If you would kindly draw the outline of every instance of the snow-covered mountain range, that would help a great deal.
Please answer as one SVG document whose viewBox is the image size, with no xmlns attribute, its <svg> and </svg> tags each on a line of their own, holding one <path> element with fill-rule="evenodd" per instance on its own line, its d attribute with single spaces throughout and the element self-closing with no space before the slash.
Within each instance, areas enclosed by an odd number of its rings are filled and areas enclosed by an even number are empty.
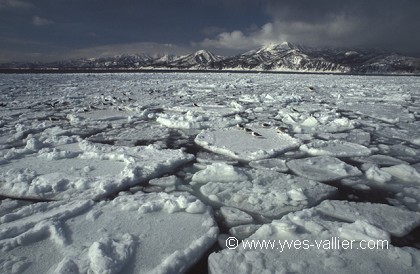
<svg viewBox="0 0 420 274">
<path fill-rule="evenodd" d="M 231 57 L 218 56 L 206 50 L 201 50 L 184 56 L 166 55 L 154 57 L 145 54 L 127 55 L 121 55 L 112 57 L 83 59 L 46 63 L 16 63 L 0 64 L 0 68 L 7 69 L 70 69 L 74 70 L 99 69 L 137 69 L 206 70 L 258 71 L 312 72 L 350 73 L 373 74 L 420 74 L 420 58 L 404 56 L 394 53 L 373 50 L 317 48 L 306 47 L 285 42 L 280 44 L 272 44 Z"/>
</svg>

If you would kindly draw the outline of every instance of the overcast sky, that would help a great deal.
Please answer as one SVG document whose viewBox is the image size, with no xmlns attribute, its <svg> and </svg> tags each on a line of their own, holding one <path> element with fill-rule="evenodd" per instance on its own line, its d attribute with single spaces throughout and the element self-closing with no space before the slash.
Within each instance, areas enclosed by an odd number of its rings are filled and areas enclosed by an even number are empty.
<svg viewBox="0 0 420 274">
<path fill-rule="evenodd" d="M 128 53 L 143 53 L 152 54 L 163 53 L 184 54 L 202 48 L 224 55 L 232 55 L 270 43 L 279 43 L 286 41 L 312 46 L 379 48 L 413 55 L 420 56 L 420 0 L 234 0 L 0 0 L 0 62 L 17 61 L 48 61 L 72 58 L 107 56 Z"/>
</svg>

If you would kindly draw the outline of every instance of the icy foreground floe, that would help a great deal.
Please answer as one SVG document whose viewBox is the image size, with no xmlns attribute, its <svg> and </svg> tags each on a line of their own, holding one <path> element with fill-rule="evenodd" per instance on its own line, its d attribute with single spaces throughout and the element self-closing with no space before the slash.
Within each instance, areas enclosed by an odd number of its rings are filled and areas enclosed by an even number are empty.
<svg viewBox="0 0 420 274">
<path fill-rule="evenodd" d="M 271 223 L 263 225 L 253 235 L 241 242 L 231 239 L 230 248 L 210 255 L 209 260 L 209 273 L 284 273 L 292 272 L 303 273 L 413 273 L 417 271 L 420 261 L 420 250 L 405 247 L 401 248 L 395 247 L 390 244 L 390 236 L 387 232 L 367 222 L 358 220 L 351 223 L 330 220 L 318 212 L 315 207 L 288 214 L 279 220 L 275 220 Z"/>
<path fill-rule="evenodd" d="M 265 216 L 271 218 L 277 218 L 289 212 L 298 210 L 312 206 L 329 197 L 337 190 L 333 187 L 300 177 L 284 174 L 269 170 L 249 170 L 237 168 L 224 164 L 213 164 L 205 169 L 196 173 L 191 180 L 196 183 L 207 183 L 200 187 L 200 193 L 216 204 L 232 207 L 248 212 Z"/>
<path fill-rule="evenodd" d="M 67 199 L 73 197 L 93 199 L 105 196 L 117 191 L 159 176 L 174 169 L 179 166 L 194 159 L 193 155 L 187 154 L 180 150 L 161 150 L 153 146 L 137 147 L 110 146 L 82 141 L 72 146 L 67 145 L 49 148 L 36 147 L 28 141 L 28 145 L 31 150 L 14 157 L 6 157 L 0 167 L 0 178 L 2 182 L 0 189 L 2 193 L 9 196 L 46 198 L 57 199 Z"/>
<path fill-rule="evenodd" d="M 70 202 L 60 202 L 40 203 L 24 207 L 12 213 L 4 215 L 0 220 L 0 268 L 2 273 L 182 273 L 195 263 L 200 257 L 216 240 L 218 229 L 210 213 L 209 208 L 191 195 L 179 193 L 170 195 L 163 193 L 147 194 L 137 193 L 118 197 L 111 201 L 94 202 L 81 200 Z"/>
<path fill-rule="evenodd" d="M 279 133 L 274 129 L 260 128 L 255 131 L 262 136 L 257 137 L 241 129 L 235 128 L 226 128 L 228 129 L 214 130 L 209 130 L 203 131 L 195 137 L 195 142 L 206 149 L 218 153 L 240 160 L 248 161 L 257 160 L 268 158 L 295 148 L 299 146 L 301 142 L 285 133 Z"/>
</svg>

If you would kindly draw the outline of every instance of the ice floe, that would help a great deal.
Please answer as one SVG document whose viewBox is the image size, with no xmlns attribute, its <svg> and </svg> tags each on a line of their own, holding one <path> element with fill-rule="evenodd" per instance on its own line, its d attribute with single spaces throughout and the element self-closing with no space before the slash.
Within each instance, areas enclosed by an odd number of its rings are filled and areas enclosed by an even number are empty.
<svg viewBox="0 0 420 274">
<path fill-rule="evenodd" d="M 242 173 L 243 179 L 237 175 L 233 176 L 231 180 L 219 180 L 210 176 L 206 176 L 208 183 L 200 187 L 200 193 L 216 204 L 237 208 L 246 212 L 258 214 L 271 218 L 276 218 L 289 212 L 298 210 L 312 206 L 329 197 L 334 194 L 336 189 L 333 187 L 300 177 L 284 174 L 269 170 L 249 170 L 249 171 L 238 169 Z M 201 175 L 206 173 L 206 169 L 197 173 Z M 245 179 L 245 174 L 250 179 Z M 202 183 L 206 180 L 199 180 Z M 210 169 L 215 166 L 211 166 Z"/>
<path fill-rule="evenodd" d="M 287 166 L 296 174 L 309 179 L 323 182 L 328 181 L 332 181 L 348 177 L 361 175 L 362 173 L 358 168 L 350 165 L 334 157 L 326 156 L 318 156 L 316 157 L 310 157 L 301 159 L 297 159 L 291 160 L 287 162 Z"/>
<path fill-rule="evenodd" d="M 32 150 L 36 147 L 40 150 L 33 154 L 26 154 L 20 158 L 15 157 L 0 164 L 0 177 L 3 182 L 0 186 L 1 192 L 10 196 L 67 199 L 72 197 L 96 198 L 105 196 L 117 191 L 159 176 L 164 173 L 168 172 L 185 163 L 194 159 L 193 155 L 186 154 L 180 150 L 161 150 L 152 146 L 129 148 L 131 147 L 117 147 L 91 143 L 84 141 L 79 142 L 80 152 L 69 151 L 64 149 L 50 148 L 40 149 L 43 146 L 36 146 L 29 141 L 26 149 Z"/>
<path fill-rule="evenodd" d="M 261 169 L 265 169 L 272 170 L 280 172 L 287 172 L 288 170 L 288 168 L 286 164 L 286 160 L 274 158 L 270 159 L 258 160 L 249 162 L 249 165 L 254 168 Z"/>
<path fill-rule="evenodd" d="M 364 221 L 388 232 L 392 235 L 401 237 L 409 233 L 413 229 L 420 225 L 420 213 L 410 211 L 384 204 L 361 203 L 342 201 L 324 201 L 315 208 L 324 214 L 345 221 L 354 222 L 358 220 Z"/>
<path fill-rule="evenodd" d="M 197 261 L 200 257 L 216 240 L 218 229 L 211 216 L 208 208 L 193 196 L 185 194 L 168 195 L 164 193 L 154 194 L 137 194 L 118 197 L 112 201 L 95 203 L 88 201 L 40 203 L 22 208 L 16 212 L 4 215 L 1 219 L 0 230 L 0 247 L 3 251 L 0 256 L 0 267 L 4 273 L 62 273 L 148 273 L 177 273 L 184 272 Z"/>
<path fill-rule="evenodd" d="M 321 155 L 325 155 L 337 157 L 344 157 L 365 156 L 369 156 L 372 152 L 366 147 L 361 145 L 340 140 L 326 141 L 316 140 L 308 144 L 304 144 L 300 146 L 300 150 L 306 152 L 310 155 L 317 156 Z"/>
<path fill-rule="evenodd" d="M 399 180 L 400 181 L 413 184 L 420 184 L 420 173 L 414 168 L 409 165 L 405 164 L 402 164 L 398 165 L 381 168 L 381 170 L 390 174 L 395 178 Z"/>
<path fill-rule="evenodd" d="M 231 157 L 235 159 L 249 161 L 254 160 L 258 160 L 271 157 L 284 152 L 295 148 L 299 146 L 301 142 L 285 133 L 279 133 L 274 129 L 261 128 L 254 130 L 262 136 L 257 137 L 241 129 L 235 128 L 226 128 L 228 129 L 214 130 L 209 130 L 203 131 L 195 137 L 195 142 L 199 145 L 211 151 Z"/>
<path fill-rule="evenodd" d="M 230 227 L 251 223 L 253 220 L 252 216 L 242 211 L 235 208 L 223 206 L 219 209 L 222 215 L 227 226 Z"/>
<path fill-rule="evenodd" d="M 412 248 L 400 248 L 390 245 L 389 234 L 383 230 L 363 221 L 357 221 L 350 223 L 335 221 L 325 218 L 314 208 L 288 214 L 281 219 L 262 226 L 252 235 L 241 242 L 233 239 L 229 240 L 230 248 L 210 255 L 209 260 L 209 273 L 248 273 L 293 272 L 304 273 L 308 272 L 315 273 L 354 273 L 358 272 L 381 273 L 400 273 L 415 272 L 419 266 L 420 252 Z"/>
</svg>

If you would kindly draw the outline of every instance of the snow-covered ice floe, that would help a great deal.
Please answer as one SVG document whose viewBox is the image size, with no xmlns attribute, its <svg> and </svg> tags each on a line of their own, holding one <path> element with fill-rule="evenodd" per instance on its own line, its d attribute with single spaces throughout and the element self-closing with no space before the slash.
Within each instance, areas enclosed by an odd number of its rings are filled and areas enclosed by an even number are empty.
<svg viewBox="0 0 420 274">
<path fill-rule="evenodd" d="M 292 149 L 296 148 L 300 145 L 300 141 L 284 133 L 279 133 L 274 129 L 268 128 L 259 128 L 254 131 L 262 136 L 253 136 L 250 132 L 237 128 L 225 128 L 227 129 L 213 130 L 206 130 L 197 135 L 195 142 L 199 145 L 211 151 L 231 157 L 235 159 L 247 161 L 258 160 L 272 157 Z"/>
<path fill-rule="evenodd" d="M 187 154 L 180 150 L 164 150 L 153 147 L 155 146 L 133 147 L 114 146 L 99 144 L 95 144 L 85 141 L 80 141 L 76 147 L 67 145 L 52 147 L 43 147 L 43 145 L 17 155 L 17 150 L 13 153 L 6 154 L 5 160 L 0 165 L 0 180 L 4 183 L 0 185 L 1 192 L 9 196 L 38 198 L 61 199 L 67 199 L 71 197 L 97 199 L 131 186 L 150 180 L 172 170 L 181 165 L 194 159 L 193 155 Z"/>
<path fill-rule="evenodd" d="M 420 213 L 407 210 L 384 204 L 360 203 L 344 201 L 323 201 L 316 209 L 329 216 L 345 221 L 353 222 L 357 220 L 364 221 L 369 223 L 388 232 L 392 235 L 401 237 L 407 234 L 416 227 L 420 225 Z"/>
<path fill-rule="evenodd" d="M 369 205 L 363 204 L 366 210 L 360 210 L 363 220 L 359 220 L 355 215 L 360 207 L 356 205 L 348 205 L 349 212 L 343 207 L 344 212 L 340 210 L 349 219 L 357 218 L 354 222 L 344 222 L 326 217 L 316 207 L 288 214 L 281 219 L 261 226 L 254 234 L 240 242 L 234 239 L 229 239 L 230 248 L 210 255 L 209 260 L 209 273 L 216 273 L 369 273 L 416 273 L 420 265 L 420 251 L 416 249 L 407 247 L 400 248 L 391 245 L 389 233 L 373 224 L 382 225 L 387 216 L 380 220 L 376 219 L 374 213 L 367 213 Z M 407 219 L 408 215 L 393 214 L 392 216 L 398 218 L 394 221 L 405 224 L 408 220 L 409 226 L 414 223 Z M 373 205 L 372 212 L 386 214 L 386 208 L 378 208 Z M 318 206 L 323 208 L 327 205 L 322 205 Z"/>
<path fill-rule="evenodd" d="M 87 200 L 49 202 L 39 203 L 21 208 L 0 218 L 0 268 L 2 273 L 182 273 L 192 266 L 215 241 L 218 233 L 218 229 L 210 213 L 210 208 L 189 194 L 181 193 L 174 194 L 158 193 L 149 194 L 135 193 L 137 194 L 120 196 L 111 201 L 94 202 Z"/>
<path fill-rule="evenodd" d="M 265 217 L 272 218 L 277 218 L 292 211 L 296 211 L 305 208 L 310 207 L 331 196 L 336 192 L 335 187 L 330 186 L 298 176 L 284 174 L 269 170 L 248 170 L 240 168 L 235 168 L 226 164 L 214 164 L 197 173 L 192 177 L 193 183 L 205 184 L 200 189 L 200 193 L 212 202 L 217 204 L 236 208 L 250 213 L 259 214 Z"/>
<path fill-rule="evenodd" d="M 301 159 L 297 159 L 291 160 L 287 162 L 287 166 L 296 174 L 309 179 L 320 181 L 332 181 L 348 177 L 361 175 L 362 173 L 358 168 L 350 165 L 334 157 L 326 156 L 319 156 L 315 157 L 310 157 Z"/>
<path fill-rule="evenodd" d="M 220 128 L 222 128 L 234 125 L 238 122 L 241 122 L 241 119 L 237 117 L 231 117 L 242 110 L 226 106 L 214 105 L 208 105 L 198 106 L 198 104 L 194 103 L 197 106 L 180 106 L 167 109 L 173 113 L 166 113 L 160 114 L 156 121 L 161 124 L 169 128 L 192 129 Z"/>
<path fill-rule="evenodd" d="M 344 157 L 365 156 L 369 156 L 372 152 L 366 147 L 361 145 L 340 140 L 324 141 L 320 140 L 316 140 L 308 144 L 304 144 L 299 149 L 311 155 L 316 156 L 321 155 L 325 155 L 337 157 Z"/>
</svg>

